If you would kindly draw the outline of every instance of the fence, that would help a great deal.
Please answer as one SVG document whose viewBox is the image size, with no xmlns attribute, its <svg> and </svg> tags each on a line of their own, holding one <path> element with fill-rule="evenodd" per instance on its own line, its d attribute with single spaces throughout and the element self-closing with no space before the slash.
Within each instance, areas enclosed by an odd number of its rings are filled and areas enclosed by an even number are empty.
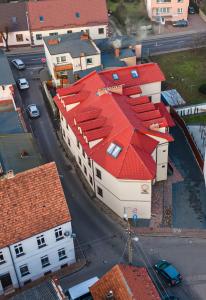
<svg viewBox="0 0 206 300">
<path fill-rule="evenodd" d="M 180 108 L 176 108 L 176 112 L 179 114 L 177 115 L 184 116 L 196 114 L 199 114 L 205 112 L 206 112 L 206 103 L 204 103 L 202 104 L 186 106 Z"/>
</svg>

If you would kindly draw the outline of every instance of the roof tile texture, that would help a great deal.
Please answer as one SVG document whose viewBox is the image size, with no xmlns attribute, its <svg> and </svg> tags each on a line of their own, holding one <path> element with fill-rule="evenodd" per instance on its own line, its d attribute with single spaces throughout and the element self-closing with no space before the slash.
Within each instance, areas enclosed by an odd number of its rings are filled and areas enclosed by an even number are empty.
<svg viewBox="0 0 206 300">
<path fill-rule="evenodd" d="M 0 180 L 0 248 L 10 245 L 65 223 L 71 221 L 71 217 L 68 208 L 55 163 L 49 163 L 33 169 L 17 174 L 13 178 Z"/>
</svg>

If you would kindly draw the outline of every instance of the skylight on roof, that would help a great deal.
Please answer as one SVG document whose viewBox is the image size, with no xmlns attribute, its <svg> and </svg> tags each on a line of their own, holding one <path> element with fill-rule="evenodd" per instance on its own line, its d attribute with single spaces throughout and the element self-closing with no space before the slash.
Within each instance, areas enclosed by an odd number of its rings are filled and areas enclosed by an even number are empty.
<svg viewBox="0 0 206 300">
<path fill-rule="evenodd" d="M 119 77 L 117 73 L 113 73 L 112 76 L 114 80 L 118 80 L 119 78 Z"/>
<path fill-rule="evenodd" d="M 80 13 L 78 12 L 76 12 L 75 15 L 77 18 L 80 18 Z"/>
<path fill-rule="evenodd" d="M 44 16 L 39 16 L 40 23 L 41 22 L 45 21 L 44 20 Z"/>
<path fill-rule="evenodd" d="M 131 70 L 132 79 L 133 78 L 138 78 L 139 76 L 136 70 Z"/>
<path fill-rule="evenodd" d="M 118 157 L 122 149 L 120 146 L 114 143 L 111 143 L 107 149 L 107 153 L 113 157 L 116 158 Z"/>
</svg>

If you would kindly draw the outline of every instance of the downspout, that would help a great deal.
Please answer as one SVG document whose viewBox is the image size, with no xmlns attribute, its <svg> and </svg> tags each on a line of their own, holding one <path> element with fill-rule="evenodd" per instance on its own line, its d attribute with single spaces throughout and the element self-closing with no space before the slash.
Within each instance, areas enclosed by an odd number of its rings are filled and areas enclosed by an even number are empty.
<svg viewBox="0 0 206 300">
<path fill-rule="evenodd" d="M 33 45 L 33 39 L 31 31 L 29 22 L 28 11 L 26 11 L 26 16 L 27 24 L 30 36 L 31 46 Z"/>
<path fill-rule="evenodd" d="M 10 246 L 8 246 L 10 254 L 14 269 L 18 284 L 19 288 L 21 288 L 20 282 L 16 268 L 12 254 Z"/>
</svg>

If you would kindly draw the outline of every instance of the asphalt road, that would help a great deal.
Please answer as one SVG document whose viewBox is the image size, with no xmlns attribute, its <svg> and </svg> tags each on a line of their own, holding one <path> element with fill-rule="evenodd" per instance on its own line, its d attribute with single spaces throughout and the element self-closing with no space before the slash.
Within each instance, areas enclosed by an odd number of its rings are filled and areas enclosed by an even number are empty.
<svg viewBox="0 0 206 300">
<path fill-rule="evenodd" d="M 15 78 L 26 77 L 30 84 L 30 90 L 19 92 L 16 99 L 18 105 L 22 107 L 27 124 L 33 133 L 45 162 L 55 161 L 57 165 L 61 180 L 71 213 L 72 217 L 73 230 L 77 235 L 78 240 L 82 250 L 86 256 L 88 263 L 86 267 L 79 272 L 60 280 L 64 289 L 89 278 L 96 275 L 100 277 L 116 263 L 127 261 L 126 250 L 126 241 L 127 237 L 125 231 L 113 220 L 102 212 L 85 191 L 71 163 L 67 161 L 60 145 L 57 139 L 55 130 L 43 98 L 38 77 L 38 72 L 42 67 L 40 58 L 41 54 L 37 56 L 33 55 L 23 55 L 25 63 L 28 59 L 27 67 L 25 71 L 18 71 L 12 67 Z M 181 300 L 205 300 L 204 295 L 198 295 L 195 289 L 204 291 L 206 287 L 206 261 L 204 261 L 206 241 L 197 240 L 196 242 L 174 238 L 140 238 L 139 242 L 135 243 L 133 254 L 133 261 L 135 265 L 147 266 L 150 271 L 154 281 L 159 282 L 158 278 L 152 270 L 151 266 L 159 259 L 166 258 L 175 264 L 186 279 L 181 286 L 173 289 L 160 285 L 160 294 L 171 293 L 178 295 Z M 31 103 L 35 103 L 39 106 L 41 114 L 40 118 L 36 120 L 28 120 L 26 112 L 26 106 Z M 38 60 L 31 60 L 34 58 L 38 58 Z"/>
</svg>

